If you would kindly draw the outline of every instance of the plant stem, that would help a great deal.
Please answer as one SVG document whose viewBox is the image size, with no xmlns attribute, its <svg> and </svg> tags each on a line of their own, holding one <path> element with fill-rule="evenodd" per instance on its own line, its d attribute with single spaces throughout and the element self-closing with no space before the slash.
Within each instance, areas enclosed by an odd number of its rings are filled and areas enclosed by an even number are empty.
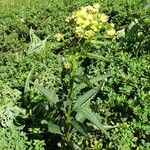
<svg viewBox="0 0 150 150">
<path fill-rule="evenodd" d="M 76 58 L 77 60 L 77 55 L 75 54 L 76 55 L 72 55 L 71 58 L 72 68 L 70 74 L 70 90 L 68 96 L 67 107 L 68 105 L 67 110 L 66 118 L 67 116 L 66 121 L 66 123 L 68 127 L 68 129 L 66 135 L 66 139 L 67 143 L 69 143 L 71 138 L 72 134 L 70 130 L 71 130 L 71 125 L 70 127 L 71 121 L 71 115 L 72 109 L 73 99 L 73 95 L 74 81 L 75 76 L 76 72 L 77 64 Z"/>
</svg>

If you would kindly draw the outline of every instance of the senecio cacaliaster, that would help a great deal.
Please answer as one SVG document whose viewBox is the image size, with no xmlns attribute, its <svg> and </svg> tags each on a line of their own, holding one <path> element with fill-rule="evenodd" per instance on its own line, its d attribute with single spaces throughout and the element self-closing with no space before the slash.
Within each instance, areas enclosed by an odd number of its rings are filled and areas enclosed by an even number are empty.
<svg viewBox="0 0 150 150">
<path fill-rule="evenodd" d="M 99 7 L 100 9 L 100 5 L 98 4 L 93 4 L 93 6 L 88 6 L 82 7 L 78 10 L 73 12 L 71 17 L 69 17 L 65 20 L 68 22 L 73 21 L 75 23 L 75 27 L 74 31 L 75 33 L 79 38 L 90 39 L 93 37 L 94 37 L 95 33 L 103 29 L 105 30 L 105 34 L 108 36 L 113 36 L 116 32 L 114 28 L 114 24 L 110 23 L 108 23 L 108 16 L 105 14 L 100 12 Z"/>
</svg>

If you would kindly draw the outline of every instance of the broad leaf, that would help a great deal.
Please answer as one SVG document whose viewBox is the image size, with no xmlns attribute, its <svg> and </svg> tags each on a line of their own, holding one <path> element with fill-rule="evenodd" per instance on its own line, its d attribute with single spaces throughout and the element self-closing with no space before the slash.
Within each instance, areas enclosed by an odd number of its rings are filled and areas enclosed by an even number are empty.
<svg viewBox="0 0 150 150">
<path fill-rule="evenodd" d="M 82 133 L 80 134 L 86 135 L 84 128 L 81 126 L 79 122 L 75 121 L 71 121 L 71 124 L 80 132 Z"/>
<path fill-rule="evenodd" d="M 48 130 L 49 132 L 58 134 L 62 135 L 60 128 L 58 125 L 54 124 L 51 122 L 49 122 L 48 126 Z"/>
<path fill-rule="evenodd" d="M 101 131 L 107 135 L 107 137 L 111 138 L 110 137 L 109 135 L 103 126 L 98 118 L 94 112 L 91 112 L 93 111 L 89 108 L 81 106 L 78 107 L 78 109 L 77 107 L 75 111 L 77 112 L 81 112 L 80 113 L 85 116 L 86 120 L 87 119 L 97 126 Z"/>
<path fill-rule="evenodd" d="M 42 86 L 35 83 L 31 82 L 44 96 L 50 101 L 48 102 L 55 104 L 59 101 L 58 98 L 57 94 L 52 90 L 50 90 Z"/>
<path fill-rule="evenodd" d="M 48 130 L 49 132 L 62 135 L 61 131 L 59 126 L 51 122 L 52 121 L 47 122 L 46 120 L 42 120 L 41 123 L 41 124 L 45 124 L 48 125 Z"/>
<path fill-rule="evenodd" d="M 97 88 L 92 89 L 84 94 L 85 95 L 80 96 L 76 102 L 73 107 L 73 109 L 77 108 L 77 107 L 82 105 L 87 101 L 91 99 L 98 93 L 99 89 L 99 87 L 95 87 Z"/>
</svg>

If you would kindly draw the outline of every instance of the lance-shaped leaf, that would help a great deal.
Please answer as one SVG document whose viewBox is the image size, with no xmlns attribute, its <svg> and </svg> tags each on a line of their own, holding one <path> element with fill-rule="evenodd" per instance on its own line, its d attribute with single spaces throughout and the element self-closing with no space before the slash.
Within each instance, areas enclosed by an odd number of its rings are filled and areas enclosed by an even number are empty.
<svg viewBox="0 0 150 150">
<path fill-rule="evenodd" d="M 111 62 L 111 61 L 102 56 L 101 56 L 98 54 L 89 53 L 85 53 L 84 55 L 89 58 L 103 61 L 110 62 Z"/>
<path fill-rule="evenodd" d="M 57 124 L 52 123 L 51 121 L 47 122 L 46 120 L 42 120 L 41 123 L 42 124 L 44 124 L 48 125 L 48 131 L 55 134 L 59 134 L 62 135 L 60 128 Z"/>
<path fill-rule="evenodd" d="M 86 119 L 84 115 L 79 112 L 77 112 L 77 115 L 76 113 L 75 118 L 78 122 L 83 123 Z M 90 108 L 90 100 L 89 100 L 85 102 L 82 106 L 89 108 Z"/>
<path fill-rule="evenodd" d="M 26 80 L 24 88 L 24 103 L 26 99 L 26 94 L 28 91 L 31 77 L 32 77 L 34 70 L 34 65 L 33 67 L 29 73 Z"/>
<path fill-rule="evenodd" d="M 88 78 L 82 75 L 75 75 L 75 79 L 76 78 L 82 82 L 86 84 L 90 87 L 92 87 L 92 84 Z"/>
<path fill-rule="evenodd" d="M 103 45 L 104 46 L 110 45 L 111 42 L 107 40 L 102 41 L 104 40 L 92 40 L 90 42 L 96 49 L 100 49 Z M 103 39 L 105 38 L 103 37 L 101 37 Z M 99 38 L 100 38 L 100 37 L 99 37 Z"/>
<path fill-rule="evenodd" d="M 75 119 L 80 122 L 82 123 L 86 120 L 85 115 L 84 117 L 81 113 L 77 112 L 76 116 L 75 114 Z"/>
<path fill-rule="evenodd" d="M 99 75 L 95 77 L 90 80 L 90 83 L 93 84 L 97 83 L 97 82 L 105 79 L 109 77 L 113 76 L 113 74 L 102 74 L 104 75 Z M 79 91 L 84 88 L 88 86 L 84 83 L 82 83 L 77 87 L 77 91 Z"/>
<path fill-rule="evenodd" d="M 50 90 L 42 86 L 35 83 L 31 82 L 44 96 L 48 99 L 50 103 L 55 104 L 59 101 L 58 98 L 57 94 L 52 90 Z"/>
<path fill-rule="evenodd" d="M 95 87 L 97 88 L 94 88 L 87 92 L 83 95 L 79 97 L 75 104 L 74 103 L 73 109 L 77 108 L 77 107 L 82 105 L 87 101 L 91 99 L 98 93 L 99 89 L 99 87 Z"/>
<path fill-rule="evenodd" d="M 118 127 L 118 125 L 113 126 L 109 125 L 103 125 L 103 126 L 105 130 L 113 129 Z M 99 130 L 99 128 L 95 125 L 92 123 L 86 123 L 90 128 L 90 126 L 93 127 L 94 130 Z"/>
<path fill-rule="evenodd" d="M 84 128 L 81 126 L 79 122 L 74 120 L 75 121 L 71 121 L 71 123 L 81 134 L 86 135 Z"/>
<path fill-rule="evenodd" d="M 109 135 L 101 123 L 99 119 L 94 112 L 91 112 L 93 111 L 89 108 L 81 106 L 80 106 L 78 107 L 77 107 L 75 111 L 81 113 L 84 117 L 85 115 L 86 120 L 87 119 L 97 126 L 101 131 L 107 135 L 107 137 L 111 138 L 110 137 Z"/>
</svg>

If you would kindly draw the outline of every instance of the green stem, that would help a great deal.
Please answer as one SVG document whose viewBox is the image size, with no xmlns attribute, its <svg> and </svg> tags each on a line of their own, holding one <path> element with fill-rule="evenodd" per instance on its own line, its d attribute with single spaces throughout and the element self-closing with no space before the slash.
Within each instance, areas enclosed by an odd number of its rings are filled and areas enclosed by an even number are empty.
<svg viewBox="0 0 150 150">
<path fill-rule="evenodd" d="M 76 58 L 77 60 L 77 55 L 75 54 L 76 55 L 72 55 L 71 58 L 72 68 L 70 74 L 70 91 L 69 91 L 67 104 L 68 106 L 67 108 L 66 123 L 68 127 L 68 129 L 66 135 L 66 141 L 69 142 L 71 138 L 72 133 L 71 132 L 71 125 L 70 127 L 71 121 L 71 115 L 72 109 L 73 99 L 73 95 L 74 81 L 75 76 L 76 72 L 77 64 Z"/>
</svg>

